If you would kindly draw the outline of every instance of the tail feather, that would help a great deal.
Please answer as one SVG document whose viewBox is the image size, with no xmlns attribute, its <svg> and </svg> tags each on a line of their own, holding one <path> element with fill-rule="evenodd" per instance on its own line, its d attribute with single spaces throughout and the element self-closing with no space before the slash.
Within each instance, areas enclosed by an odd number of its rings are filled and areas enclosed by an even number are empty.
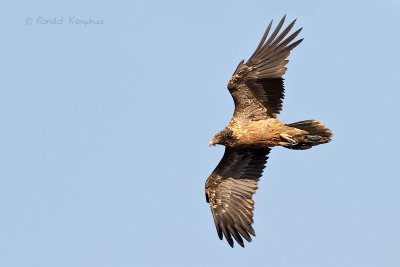
<svg viewBox="0 0 400 267">
<path fill-rule="evenodd" d="M 292 127 L 308 132 L 308 133 L 300 136 L 296 136 L 297 144 L 292 145 L 287 147 L 293 149 L 307 149 L 320 144 L 331 142 L 332 132 L 317 120 L 306 120 L 286 125 Z"/>
</svg>

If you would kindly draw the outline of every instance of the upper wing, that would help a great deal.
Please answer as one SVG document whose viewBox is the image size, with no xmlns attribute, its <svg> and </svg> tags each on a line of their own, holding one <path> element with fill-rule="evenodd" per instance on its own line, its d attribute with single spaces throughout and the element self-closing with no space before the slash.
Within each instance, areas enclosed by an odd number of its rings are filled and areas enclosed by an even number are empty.
<svg viewBox="0 0 400 267">
<path fill-rule="evenodd" d="M 302 28 L 287 36 L 295 24 L 296 20 L 292 22 L 279 34 L 285 20 L 285 15 L 281 20 L 276 28 L 267 40 L 272 24 L 272 20 L 269 24 L 257 48 L 247 62 L 241 61 L 230 80 L 228 84 L 228 88 L 235 102 L 235 114 L 249 116 L 249 111 L 262 110 L 258 112 L 260 114 L 253 114 L 254 119 L 264 119 L 267 117 L 274 117 L 282 110 L 282 100 L 284 96 L 284 86 L 282 77 L 288 69 L 284 66 L 289 62 L 287 59 L 291 50 L 301 43 L 303 39 L 292 42 L 300 32 Z"/>
<path fill-rule="evenodd" d="M 224 235 L 229 244 L 233 247 L 232 235 L 242 248 L 244 246 L 242 236 L 250 243 L 251 239 L 250 234 L 255 236 L 255 233 L 251 225 L 253 221 L 254 202 L 252 197 L 258 187 L 258 181 L 261 176 L 267 160 L 267 156 L 270 150 L 269 148 L 257 149 L 234 149 L 226 146 L 224 156 L 214 171 L 207 180 L 205 185 L 206 199 L 210 205 L 218 235 L 221 241 Z"/>
</svg>

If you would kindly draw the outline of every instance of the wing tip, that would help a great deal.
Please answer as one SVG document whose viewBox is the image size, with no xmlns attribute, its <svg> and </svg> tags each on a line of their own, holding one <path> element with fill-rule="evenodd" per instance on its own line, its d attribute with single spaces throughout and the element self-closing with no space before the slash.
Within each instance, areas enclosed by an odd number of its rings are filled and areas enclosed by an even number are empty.
<svg viewBox="0 0 400 267">
<path fill-rule="evenodd" d="M 222 241 L 224 236 L 226 240 L 230 247 L 234 248 L 235 242 L 234 243 L 235 240 L 237 244 L 243 248 L 245 247 L 245 243 L 243 239 L 244 238 L 249 244 L 253 241 L 250 235 L 254 236 L 255 237 L 256 235 L 254 230 L 251 226 L 250 224 L 245 224 L 240 226 L 236 225 L 221 226 L 222 228 L 220 238 Z"/>
</svg>

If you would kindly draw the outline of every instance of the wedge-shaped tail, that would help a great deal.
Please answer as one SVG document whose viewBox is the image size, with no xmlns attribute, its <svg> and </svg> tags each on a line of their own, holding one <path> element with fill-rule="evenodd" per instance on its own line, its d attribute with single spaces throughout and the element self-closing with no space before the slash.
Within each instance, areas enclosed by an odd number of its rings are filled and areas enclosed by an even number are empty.
<svg viewBox="0 0 400 267">
<path fill-rule="evenodd" d="M 299 149 L 297 150 L 308 149 L 317 145 L 327 143 L 331 140 L 332 132 L 317 120 L 305 120 L 307 121 L 302 121 L 286 125 L 292 127 L 308 132 L 307 134 L 296 136 L 296 143 L 287 147 L 291 149 Z"/>
</svg>

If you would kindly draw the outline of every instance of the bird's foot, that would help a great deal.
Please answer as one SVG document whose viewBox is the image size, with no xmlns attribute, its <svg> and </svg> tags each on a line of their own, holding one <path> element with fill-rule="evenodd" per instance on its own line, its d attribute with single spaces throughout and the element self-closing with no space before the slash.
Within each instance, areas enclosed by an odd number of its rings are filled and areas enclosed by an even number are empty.
<svg viewBox="0 0 400 267">
<path fill-rule="evenodd" d="M 289 135 L 284 133 L 283 133 L 279 135 L 281 136 L 280 137 L 286 141 L 286 143 L 287 141 L 289 146 L 293 146 L 298 144 L 298 142 Z"/>
</svg>

